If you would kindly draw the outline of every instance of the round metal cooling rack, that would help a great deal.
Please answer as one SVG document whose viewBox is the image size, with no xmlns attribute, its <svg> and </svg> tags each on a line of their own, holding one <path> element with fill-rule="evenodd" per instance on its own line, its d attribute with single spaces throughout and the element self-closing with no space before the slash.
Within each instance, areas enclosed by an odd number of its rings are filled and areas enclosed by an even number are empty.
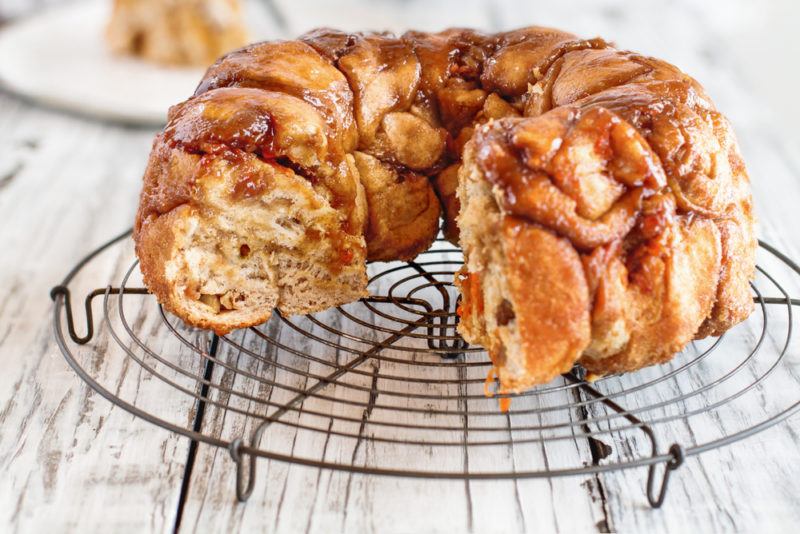
<svg viewBox="0 0 800 534">
<path fill-rule="evenodd" d="M 127 231 L 89 254 L 53 289 L 55 338 L 68 363 L 91 388 L 113 403 L 147 421 L 190 438 L 190 462 L 199 442 L 227 448 L 236 466 L 237 498 L 245 501 L 254 489 L 257 458 L 370 475 L 455 479 L 505 479 L 587 475 L 628 468 L 648 468 L 646 495 L 653 508 L 663 504 L 670 475 L 687 457 L 736 442 L 783 421 L 798 410 L 798 377 L 791 368 L 798 350 L 791 351 L 794 307 L 800 302 L 789 295 L 800 287 L 800 267 L 777 250 L 761 242 L 757 280 L 752 285 L 756 307 L 750 319 L 719 338 L 695 342 L 668 364 L 588 382 L 579 367 L 552 383 L 515 395 L 491 394 L 495 386 L 484 381 L 492 367 L 483 349 L 465 343 L 456 332 L 458 295 L 451 282 L 462 260 L 460 251 L 442 241 L 410 263 L 370 264 L 370 296 L 358 302 L 303 317 L 274 316 L 264 325 L 221 336 L 189 327 L 163 310 L 142 285 Z M 114 264 L 128 266 L 111 276 L 116 282 L 96 289 L 86 273 L 108 272 Z M 77 291 L 83 296 L 86 334 L 77 334 L 72 304 Z M 93 301 L 102 296 L 102 318 L 93 315 Z M 497 398 L 511 397 L 510 410 L 500 411 Z M 721 410 L 731 424 L 719 425 Z M 116 251 L 116 262 L 105 261 Z"/>
</svg>

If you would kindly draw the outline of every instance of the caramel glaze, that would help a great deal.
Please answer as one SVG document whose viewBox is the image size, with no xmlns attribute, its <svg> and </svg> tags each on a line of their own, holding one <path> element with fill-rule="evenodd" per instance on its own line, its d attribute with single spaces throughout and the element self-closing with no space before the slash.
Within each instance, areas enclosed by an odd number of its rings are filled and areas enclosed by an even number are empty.
<svg viewBox="0 0 800 534">
<path fill-rule="evenodd" d="M 275 138 L 277 125 L 268 107 L 263 100 L 261 91 L 227 89 L 202 96 L 173 107 L 170 113 L 171 120 L 164 130 L 164 139 L 170 147 L 180 147 L 192 153 L 228 153 L 229 157 L 236 153 L 232 150 L 254 153 L 267 160 L 274 159 L 276 154 Z"/>
<path fill-rule="evenodd" d="M 616 197 L 615 202 L 597 218 L 593 219 L 580 215 L 580 191 L 575 191 L 583 177 L 576 173 L 571 161 L 566 165 L 559 156 L 562 148 L 568 150 L 573 132 L 589 132 L 598 166 L 613 167 L 616 162 L 614 139 L 620 137 L 636 137 L 636 131 L 599 107 L 581 115 L 580 119 L 575 111 L 567 109 L 559 110 L 566 124 L 566 131 L 535 145 L 525 144 L 528 132 L 499 132 L 493 129 L 487 137 L 479 133 L 479 161 L 483 164 L 486 177 L 504 190 L 502 209 L 510 214 L 526 218 L 569 238 L 577 249 L 587 251 L 622 238 L 633 228 L 644 200 L 662 188 L 666 182 L 663 173 L 642 140 L 637 161 L 624 163 L 624 172 L 616 172 L 614 176 L 623 187 L 611 183 L 611 194 Z M 545 129 L 530 125 L 536 136 L 546 136 Z M 497 141 L 487 138 L 497 134 L 506 138 Z"/>
<path fill-rule="evenodd" d="M 190 154 L 220 156 L 234 162 L 245 153 L 306 176 L 342 214 L 342 231 L 355 237 L 367 235 L 367 250 L 375 232 L 363 226 L 372 216 L 359 215 L 357 183 L 371 177 L 354 175 L 349 159 L 354 150 L 365 152 L 402 177 L 407 171 L 430 177 L 449 219 L 459 212 L 453 182 L 465 143 L 473 138 L 481 170 L 499 193 L 502 212 L 566 238 L 581 255 L 588 285 L 593 295 L 610 261 L 622 258 L 632 281 L 653 279 L 635 274 L 650 264 L 642 259 L 667 254 L 664 235 L 676 218 L 700 217 L 748 226 L 740 232 L 722 231 L 723 264 L 739 253 L 749 258 L 753 249 L 751 204 L 744 166 L 727 122 L 715 109 L 697 82 L 664 61 L 614 49 L 600 38 L 585 40 L 557 30 L 533 27 L 491 35 L 467 29 L 451 29 L 438 33 L 409 32 L 399 37 L 384 33 L 346 33 L 329 29 L 314 30 L 295 41 L 257 43 L 223 57 L 209 69 L 193 97 L 171 109 L 167 126 L 156 142 L 144 187 L 137 228 L 149 217 L 169 211 L 192 197 L 192 172 L 185 172 L 183 182 L 162 167 L 191 166 L 182 156 L 170 155 L 169 148 Z M 749 266 L 723 271 L 718 306 L 740 307 L 729 317 L 716 308 L 700 331 L 717 334 L 742 318 Z M 243 172 L 232 193 L 237 200 L 261 194 L 269 185 Z M 405 241 L 394 249 L 413 255 L 431 242 L 431 229 L 396 237 Z M 391 217 L 391 204 L 405 201 L 400 195 L 387 206 L 367 203 L 366 210 L 377 217 Z M 480 284 L 472 273 L 463 286 L 475 295 Z M 402 151 L 406 139 L 396 133 L 414 136 L 414 151 Z M 449 236 L 456 238 L 455 221 L 449 220 Z M 352 261 L 352 252 L 342 252 L 341 261 Z M 447 180 L 435 180 L 445 169 Z"/>
</svg>

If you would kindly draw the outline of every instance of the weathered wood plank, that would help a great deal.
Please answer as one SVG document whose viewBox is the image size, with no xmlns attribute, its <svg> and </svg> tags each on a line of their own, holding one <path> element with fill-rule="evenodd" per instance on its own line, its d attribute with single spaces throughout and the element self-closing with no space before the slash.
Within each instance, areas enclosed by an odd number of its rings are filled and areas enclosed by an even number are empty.
<svg viewBox="0 0 800 534">
<path fill-rule="evenodd" d="M 0 94 L 0 142 L 3 164 L 0 208 L 8 221 L 0 226 L 0 238 L 4 252 L 0 260 L 0 285 L 7 294 L 0 305 L 0 350 L 6 363 L 0 379 L 0 467 L 5 482 L 0 486 L 0 520 L 4 531 L 93 530 L 111 526 L 114 530 L 169 530 L 174 522 L 178 495 L 188 443 L 116 409 L 82 384 L 65 363 L 53 341 L 49 291 L 83 254 L 131 223 L 141 167 L 148 149 L 151 132 L 121 129 L 35 109 Z M 141 375 L 133 368 L 119 368 L 120 360 L 110 357 L 96 362 L 95 373 L 130 397 L 141 387 Z M 100 258 L 77 283 L 84 290 L 106 282 L 127 265 L 118 262 L 119 253 L 114 251 Z M 174 405 L 168 395 L 148 401 L 186 412 L 192 407 Z M 110 344 L 106 336 L 96 340 L 100 347 Z M 80 330 L 84 328 L 82 312 L 76 313 Z M 125 262 L 130 261 L 131 251 L 127 248 Z"/>
</svg>

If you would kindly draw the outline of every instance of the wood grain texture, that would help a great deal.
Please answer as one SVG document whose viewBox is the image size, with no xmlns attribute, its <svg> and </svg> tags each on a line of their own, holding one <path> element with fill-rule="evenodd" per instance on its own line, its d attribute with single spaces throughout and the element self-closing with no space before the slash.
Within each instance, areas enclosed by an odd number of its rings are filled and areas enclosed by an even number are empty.
<svg viewBox="0 0 800 534">
<path fill-rule="evenodd" d="M 91 392 L 69 369 L 52 340 L 50 290 L 79 257 L 130 224 L 153 132 L 119 127 L 36 107 L 0 92 L 0 207 L 5 221 L 0 227 L 0 354 L 5 365 L 0 378 L 0 530 L 12 532 L 55 531 L 171 531 L 175 524 L 190 442 L 139 420 Z M 254 494 L 246 505 L 235 503 L 233 464 L 227 451 L 200 444 L 187 485 L 181 525 L 182 531 L 364 532 L 787 531 L 800 522 L 800 437 L 796 418 L 743 442 L 690 459 L 674 476 L 665 508 L 651 511 L 644 498 L 645 471 L 638 469 L 594 476 L 508 482 L 424 481 L 351 475 L 261 460 Z M 533 23 L 556 26 L 589 36 L 600 34 L 625 47 L 662 57 L 697 77 L 734 124 L 752 177 L 761 236 L 794 258 L 800 258 L 800 235 L 794 229 L 800 202 L 800 149 L 795 124 L 799 111 L 783 104 L 799 73 L 775 72 L 774 84 L 754 42 L 778 47 L 769 26 L 784 24 L 791 2 L 776 2 L 763 10 L 743 1 L 696 3 L 582 1 L 570 3 L 466 0 L 458 2 L 367 2 L 349 0 L 332 8 L 330 2 L 274 0 L 250 5 L 268 21 L 275 37 L 288 37 L 320 25 L 346 28 L 433 29 L 457 24 L 495 30 Z M 788 378 L 766 395 L 755 393 L 716 415 L 694 417 L 670 431 L 667 425 L 657 426 L 663 448 L 677 437 L 691 436 L 698 442 L 758 420 L 776 405 L 798 398 L 797 383 Z M 96 375 L 141 406 L 189 424 L 196 408 L 188 397 L 155 386 L 138 367 L 121 368 L 112 353 L 96 362 Z M 286 425 L 272 425 L 261 444 L 309 456 L 368 464 L 382 455 L 402 457 L 402 449 L 325 439 L 325 432 L 299 432 Z M 555 466 L 593 460 L 586 439 L 573 439 L 542 447 L 520 445 L 486 455 L 471 454 L 472 467 L 533 469 L 548 461 Z M 727 365 L 724 352 L 660 388 L 624 399 L 632 407 L 649 405 L 692 393 Z M 121 247 L 100 258 L 77 284 L 93 288 L 120 277 L 130 261 L 130 250 Z M 227 438 L 249 434 L 253 421 L 210 407 L 204 416 L 203 432 Z M 227 347 L 219 357 L 257 375 L 303 386 L 304 380 Z M 201 362 L 179 348 L 153 317 L 145 316 L 138 328 L 152 332 L 158 349 L 168 351 L 192 373 L 201 373 Z M 213 380 L 262 399 L 283 400 L 284 393 L 216 366 Z M 379 418 L 381 413 L 313 399 L 304 406 L 332 415 Z M 624 459 L 639 442 L 630 433 L 609 433 L 614 458 Z M 39 3 L 0 0 L 0 19 L 21 14 Z M 370 373 L 399 371 L 383 361 L 378 368 L 364 365 L 365 374 L 348 376 L 347 383 L 370 386 Z M 285 418 L 323 428 L 334 420 L 294 411 Z M 214 399 L 227 407 L 264 409 L 239 396 L 221 395 Z M 465 459 L 461 450 L 432 460 L 456 469 Z M 340 399 L 355 394 L 345 386 L 329 386 L 324 392 Z M 276 330 L 285 344 L 304 344 L 304 338 Z M 798 341 L 789 348 L 793 366 L 800 362 Z M 256 351 L 264 346 L 246 335 L 242 344 Z M 740 342 L 751 342 L 757 332 L 742 328 Z M 686 406 L 714 400 L 701 395 L 686 400 Z M 94 342 L 112 351 L 113 342 L 102 336 Z M 549 402 L 572 402 L 567 393 Z"/>
<path fill-rule="evenodd" d="M 6 95 L 0 95 L 0 143 L 5 176 L 0 194 L 0 208 L 10 219 L 0 229 L 4 252 L 0 261 L 0 285 L 6 293 L 0 308 L 0 353 L 9 365 L 0 378 L 0 467 L 5 477 L 0 489 L 0 520 L 4 531 L 22 531 L 112 528 L 122 530 L 170 528 L 174 520 L 179 485 L 188 443 L 168 434 L 150 434 L 152 427 L 109 405 L 75 379 L 53 342 L 51 321 L 52 305 L 47 293 L 76 259 L 113 233 L 129 224 L 139 179 L 140 165 L 148 150 L 151 133 L 99 124 L 36 109 Z M 114 377 L 120 390 L 136 391 L 140 377 L 98 361 L 96 372 Z M 118 268 L 114 257 L 102 257 L 85 278 L 107 279 Z M 98 345 L 108 344 L 108 339 L 100 339 Z"/>
</svg>

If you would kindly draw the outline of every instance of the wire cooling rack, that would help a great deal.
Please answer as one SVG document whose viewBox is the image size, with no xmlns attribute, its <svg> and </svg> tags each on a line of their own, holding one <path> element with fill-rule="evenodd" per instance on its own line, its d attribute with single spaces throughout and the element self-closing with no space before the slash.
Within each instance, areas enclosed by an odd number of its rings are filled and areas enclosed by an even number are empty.
<svg viewBox="0 0 800 534">
<path fill-rule="evenodd" d="M 163 310 L 143 286 L 127 231 L 89 254 L 53 289 L 55 338 L 65 358 L 82 380 L 108 400 L 140 418 L 191 439 L 190 456 L 200 442 L 228 449 L 235 465 L 237 498 L 244 502 L 255 488 L 257 458 L 376 476 L 460 479 L 512 479 L 594 474 L 628 468 L 648 468 L 646 496 L 653 508 L 663 505 L 670 475 L 687 457 L 736 442 L 785 420 L 800 408 L 800 377 L 795 370 L 800 354 L 792 341 L 794 294 L 800 294 L 800 266 L 766 243 L 760 243 L 758 275 L 752 286 L 756 309 L 749 319 L 721 337 L 694 342 L 668 364 L 588 382 L 579 366 L 551 383 L 520 394 L 487 396 L 485 378 L 491 366 L 484 349 L 466 344 L 456 331 L 458 297 L 452 278 L 462 262 L 461 252 L 443 241 L 411 262 L 370 265 L 370 297 L 325 312 L 299 317 L 284 317 L 277 313 L 266 324 L 221 336 L 186 326 Z M 85 302 L 79 336 L 72 307 L 77 295 Z M 498 398 L 512 397 L 508 413 L 498 409 Z M 93 302 L 102 300 L 102 316 L 93 314 Z"/>
</svg>

